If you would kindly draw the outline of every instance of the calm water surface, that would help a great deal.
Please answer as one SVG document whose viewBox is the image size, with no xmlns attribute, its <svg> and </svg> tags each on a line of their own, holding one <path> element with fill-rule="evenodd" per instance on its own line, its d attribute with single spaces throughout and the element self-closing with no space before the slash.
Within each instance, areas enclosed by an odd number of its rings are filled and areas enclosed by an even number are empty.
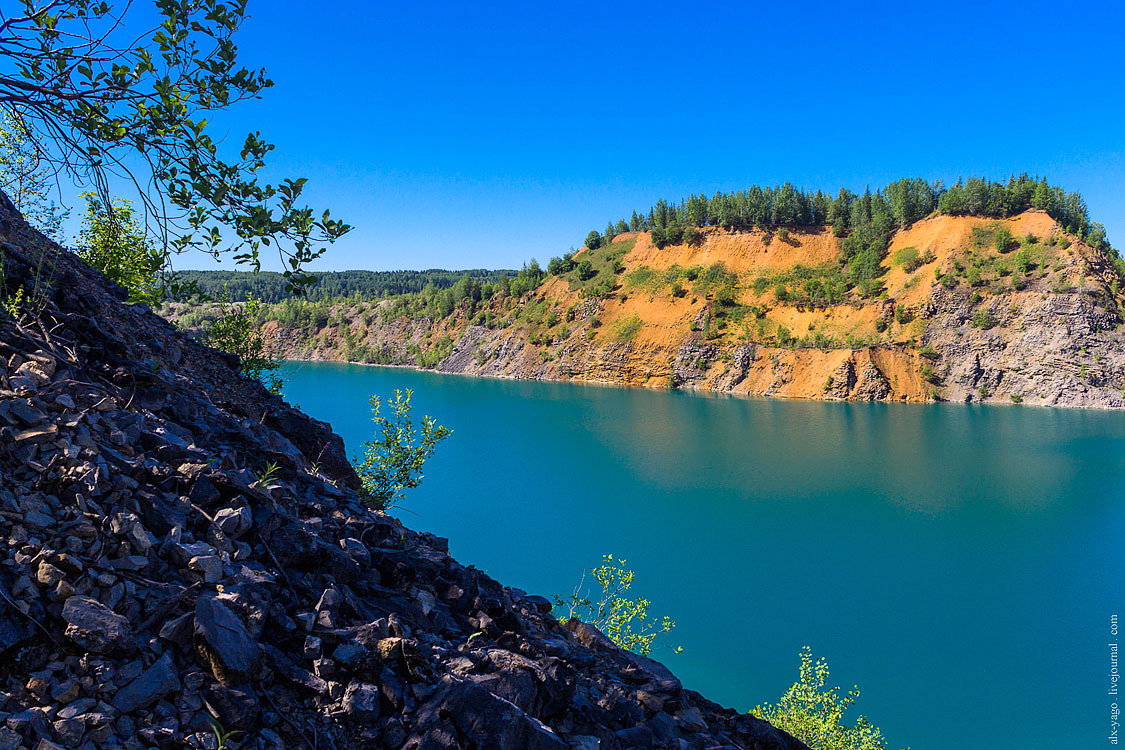
<svg viewBox="0 0 1125 750">
<path fill-rule="evenodd" d="M 416 414 L 430 413 L 454 431 L 427 467 L 425 480 L 399 513 L 408 526 L 449 537 L 452 554 L 512 586 L 543 594 L 567 592 L 607 552 L 626 558 L 638 575 L 634 589 L 652 600 L 654 614 L 673 616 L 683 654 L 657 653 L 688 686 L 741 711 L 778 696 L 796 679 L 799 649 L 806 644 L 829 660 L 834 684 L 861 686 L 858 708 L 883 729 L 893 747 L 939 750 L 955 747 L 1080 748 L 1108 745 L 1111 698 L 1107 696 L 1111 613 L 1125 614 L 1122 532 L 1125 528 L 1125 414 L 1009 407 L 788 402 L 592 386 L 484 379 L 349 365 L 290 363 L 286 395 L 310 414 L 331 423 L 353 453 L 372 435 L 367 396 L 413 388 Z"/>
</svg>

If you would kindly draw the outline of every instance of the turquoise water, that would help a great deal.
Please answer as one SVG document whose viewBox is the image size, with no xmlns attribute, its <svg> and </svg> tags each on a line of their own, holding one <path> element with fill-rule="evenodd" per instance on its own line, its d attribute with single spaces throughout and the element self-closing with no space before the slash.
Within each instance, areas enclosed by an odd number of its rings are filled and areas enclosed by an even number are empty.
<svg viewBox="0 0 1125 750">
<path fill-rule="evenodd" d="M 1124 610 L 1122 532 L 1125 527 L 1125 415 L 1117 413 L 960 405 L 901 405 L 792 402 L 605 387 L 474 378 L 349 365 L 292 363 L 286 367 L 287 396 L 311 415 L 330 422 L 354 453 L 371 434 L 367 396 L 411 387 L 417 414 L 429 413 L 454 430 L 399 513 L 408 526 L 448 537 L 453 555 L 510 585 L 543 594 L 568 592 L 606 552 L 625 558 L 638 575 L 634 589 L 652 600 L 654 614 L 673 616 L 684 654 L 656 653 L 688 686 L 740 711 L 780 695 L 796 678 L 799 649 L 806 644 L 829 661 L 833 683 L 862 688 L 857 708 L 881 727 L 894 748 L 1084 748 L 1109 744 L 1109 617 Z"/>
</svg>

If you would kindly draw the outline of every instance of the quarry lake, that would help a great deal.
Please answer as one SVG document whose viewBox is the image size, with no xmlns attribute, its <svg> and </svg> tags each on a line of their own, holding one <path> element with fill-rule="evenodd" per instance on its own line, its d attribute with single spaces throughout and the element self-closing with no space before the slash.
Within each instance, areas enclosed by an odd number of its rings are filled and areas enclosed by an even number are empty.
<svg viewBox="0 0 1125 750">
<path fill-rule="evenodd" d="M 543 595 L 568 592 L 607 552 L 626 559 L 637 575 L 633 591 L 652 600 L 651 612 L 677 621 L 670 641 L 684 646 L 683 654 L 655 652 L 689 687 L 740 711 L 778 698 L 795 679 L 802 645 L 829 660 L 832 684 L 861 687 L 857 708 L 883 730 L 893 748 L 944 750 L 953 747 L 1053 748 L 1106 746 L 1110 731 L 1109 618 L 1125 609 L 1125 414 L 1108 412 L 952 404 L 908 405 L 774 401 L 674 392 L 450 376 L 400 369 L 296 362 L 285 365 L 286 396 L 312 416 L 330 422 L 354 455 L 373 433 L 367 396 L 413 388 L 415 415 L 430 414 L 454 431 L 425 469 L 425 480 L 396 513 L 408 526 L 449 538 L 452 555 L 512 586 Z"/>
</svg>

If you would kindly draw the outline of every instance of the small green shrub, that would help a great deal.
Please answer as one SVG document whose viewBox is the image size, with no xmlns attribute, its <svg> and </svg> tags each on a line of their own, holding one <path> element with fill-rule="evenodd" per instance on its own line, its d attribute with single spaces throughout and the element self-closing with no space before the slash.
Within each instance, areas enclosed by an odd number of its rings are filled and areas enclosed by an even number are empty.
<svg viewBox="0 0 1125 750">
<path fill-rule="evenodd" d="M 650 654 L 657 638 L 670 632 L 676 626 L 671 618 L 650 618 L 648 612 L 651 602 L 644 598 L 631 598 L 627 596 L 635 577 L 635 572 L 626 568 L 626 559 L 615 560 L 613 555 L 604 555 L 603 565 L 589 571 L 601 587 L 596 602 L 584 594 L 585 574 L 573 593 L 569 596 L 555 595 L 551 597 L 559 620 L 575 618 L 596 627 L 618 646 L 642 655 Z M 682 652 L 682 647 L 672 646 L 674 653 Z M 670 378 L 670 387 L 675 387 L 673 374 Z"/>
<path fill-rule="evenodd" d="M 997 325 L 1000 321 L 985 307 L 980 307 L 975 310 L 970 323 L 974 327 L 982 329 L 988 329 Z"/>
<path fill-rule="evenodd" d="M 639 316 L 635 313 L 616 322 L 611 329 L 611 336 L 620 341 L 631 341 L 643 327 L 643 322 Z"/>
<path fill-rule="evenodd" d="M 906 273 L 912 273 L 922 266 L 924 263 L 923 257 L 918 248 L 912 246 L 903 248 L 895 252 L 893 262 L 901 266 Z"/>
<path fill-rule="evenodd" d="M 200 339 L 205 345 L 238 356 L 242 373 L 263 383 L 270 392 L 280 395 L 285 382 L 276 373 L 280 366 L 266 342 L 260 326 L 261 302 L 252 296 L 246 303 L 231 303 L 224 288 L 218 300 L 217 310 L 220 317 L 203 322 Z"/>
<path fill-rule="evenodd" d="M 420 435 L 410 416 L 412 391 L 395 389 L 393 400 L 387 402 L 390 414 L 385 417 L 382 412 L 382 402 L 378 396 L 371 396 L 372 420 L 376 426 L 376 439 L 364 442 L 364 455 L 353 459 L 352 463 L 361 481 L 361 492 L 376 509 L 385 510 L 397 504 L 402 498 L 405 490 L 417 488 L 423 477 L 422 470 L 425 463 L 435 452 L 437 443 L 451 435 L 450 429 L 437 424 L 431 416 L 423 416 Z"/>
<path fill-rule="evenodd" d="M 647 266 L 641 266 L 625 274 L 625 287 L 632 290 L 637 289 L 647 291 L 654 291 L 660 286 L 661 280 L 660 275 L 656 273 L 653 269 Z"/>
<path fill-rule="evenodd" d="M 114 199 L 111 206 L 112 216 L 101 201 L 94 193 L 81 193 L 87 202 L 75 253 L 92 267 L 128 290 L 130 302 L 145 302 L 153 306 L 162 301 L 165 292 L 159 275 L 165 264 L 165 254 L 148 237 L 129 200 Z"/>
<path fill-rule="evenodd" d="M 1012 249 L 1014 243 L 1014 239 L 1010 231 L 1006 228 L 999 228 L 994 235 L 994 245 L 998 252 L 1005 253 Z"/>
<path fill-rule="evenodd" d="M 828 687 L 829 670 L 826 660 L 814 657 L 807 646 L 801 649 L 800 658 L 799 680 L 774 704 L 757 705 L 750 713 L 787 732 L 815 750 L 886 750 L 887 744 L 880 730 L 864 716 L 858 716 L 853 726 L 845 723 L 844 715 L 855 703 L 861 692 L 856 687 L 841 695 L 839 687 Z"/>
</svg>

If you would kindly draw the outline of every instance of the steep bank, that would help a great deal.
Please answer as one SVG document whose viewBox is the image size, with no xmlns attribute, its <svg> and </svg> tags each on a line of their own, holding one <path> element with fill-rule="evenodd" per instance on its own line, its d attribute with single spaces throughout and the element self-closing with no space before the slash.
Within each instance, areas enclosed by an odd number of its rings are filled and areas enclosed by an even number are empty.
<svg viewBox="0 0 1125 750">
<path fill-rule="evenodd" d="M 237 364 L 189 340 L 143 307 L 123 305 L 124 293 L 29 229 L 4 198 L 0 200 L 0 244 L 5 272 L 1 298 L 25 289 L 43 305 L 18 320 L 0 320 L 0 532 L 8 543 L 0 557 L 0 746 L 12 748 L 216 748 L 211 721 L 238 732 L 227 748 L 526 748 L 727 747 L 785 750 L 805 747 L 763 721 L 718 707 L 687 689 L 661 664 L 616 648 L 594 629 L 553 619 L 547 600 L 508 588 L 450 558 L 445 540 L 406 529 L 395 518 L 366 509 L 351 489 L 357 483 L 337 435 L 237 374 Z"/>
<path fill-rule="evenodd" d="M 1048 214 L 1034 210 L 1006 219 L 934 215 L 894 234 L 881 269 L 881 293 L 865 298 L 842 281 L 840 241 L 829 227 L 786 231 L 704 229 L 698 243 L 656 247 L 647 232 L 618 235 L 610 245 L 576 253 L 574 262 L 589 261 L 589 267 L 552 276 L 520 299 L 465 300 L 444 316 L 399 299 L 340 302 L 305 320 L 267 319 L 265 327 L 281 357 L 295 359 L 345 360 L 431 367 L 442 372 L 521 378 L 577 380 L 658 387 L 677 387 L 794 398 L 903 401 L 949 400 L 1108 408 L 1125 406 L 1125 354 L 1121 327 L 1122 285 L 1108 256 L 1066 233 Z M 1014 239 L 1001 246 L 1005 231 Z"/>
</svg>

